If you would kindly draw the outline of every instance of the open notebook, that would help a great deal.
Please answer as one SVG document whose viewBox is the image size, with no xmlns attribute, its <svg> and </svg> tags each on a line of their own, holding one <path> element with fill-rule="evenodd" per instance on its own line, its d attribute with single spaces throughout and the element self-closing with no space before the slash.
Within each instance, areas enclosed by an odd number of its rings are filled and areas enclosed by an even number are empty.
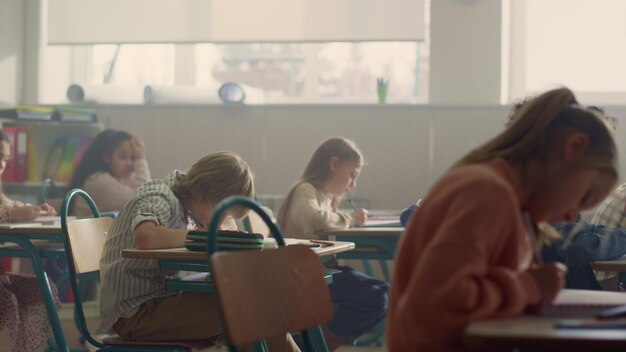
<svg viewBox="0 0 626 352">
<path fill-rule="evenodd" d="M 61 218 L 58 216 L 41 216 L 32 220 L 19 222 L 7 223 L 1 223 L 0 228 L 10 229 L 17 228 L 26 228 L 42 226 L 43 227 L 61 227 Z M 72 216 L 67 218 L 69 220 L 74 219 L 76 217 Z"/>
<path fill-rule="evenodd" d="M 400 220 L 400 215 L 375 215 L 373 216 L 368 216 L 367 221 L 363 224 L 358 227 L 398 227 L 402 226 Z"/>
<path fill-rule="evenodd" d="M 535 306 L 528 309 L 526 313 L 540 315 L 545 317 L 564 318 L 592 318 L 604 310 L 620 306 L 626 305 L 626 294 L 619 292 L 596 291 L 580 290 L 563 290 L 558 296 L 554 303 Z"/>
</svg>

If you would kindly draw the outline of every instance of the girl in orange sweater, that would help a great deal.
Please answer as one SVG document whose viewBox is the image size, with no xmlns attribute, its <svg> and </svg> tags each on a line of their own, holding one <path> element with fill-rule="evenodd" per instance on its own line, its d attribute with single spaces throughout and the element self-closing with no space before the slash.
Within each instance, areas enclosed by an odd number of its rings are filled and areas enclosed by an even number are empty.
<svg viewBox="0 0 626 352">
<path fill-rule="evenodd" d="M 532 257 L 544 239 L 542 234 L 535 236 L 537 222 L 572 221 L 578 212 L 596 205 L 610 192 L 617 179 L 617 151 L 608 126 L 597 113 L 578 105 L 572 92 L 565 87 L 544 93 L 526 104 L 512 125 L 494 138 L 463 157 L 433 186 L 419 212 L 414 215 L 398 250 L 395 270 L 392 282 L 387 339 L 390 351 L 462 351 L 460 336 L 465 326 L 472 321 L 493 317 L 513 316 L 521 313 L 527 306 L 552 301 L 564 283 L 565 267 L 559 263 L 531 265 Z"/>
</svg>

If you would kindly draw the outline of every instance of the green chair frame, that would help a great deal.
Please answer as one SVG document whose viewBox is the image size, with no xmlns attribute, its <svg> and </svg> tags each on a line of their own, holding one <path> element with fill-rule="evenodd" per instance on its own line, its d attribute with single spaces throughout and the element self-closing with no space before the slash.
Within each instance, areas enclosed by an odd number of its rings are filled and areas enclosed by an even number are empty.
<svg viewBox="0 0 626 352">
<path fill-rule="evenodd" d="M 209 225 L 208 232 L 209 239 L 207 242 L 207 246 L 206 250 L 209 255 L 209 266 L 211 265 L 210 260 L 211 255 L 216 252 L 217 244 L 217 231 L 222 218 L 226 215 L 227 210 L 234 207 L 239 206 L 245 207 L 258 214 L 269 228 L 271 234 L 275 239 L 279 247 L 286 246 L 282 232 L 257 202 L 249 198 L 242 196 L 231 196 L 220 202 L 215 211 Z M 299 332 L 303 339 L 305 351 L 313 351 L 328 352 L 321 328 L 320 326 Z M 253 343 L 253 348 L 255 352 L 267 352 L 268 348 L 265 341 L 261 341 Z M 229 351 L 233 352 L 237 351 L 236 347 L 229 345 Z M 224 331 L 224 336 L 228 338 L 226 330 Z M 220 308 L 218 303 L 218 311 Z"/>
<path fill-rule="evenodd" d="M 143 345 L 135 344 L 119 344 L 111 345 L 97 339 L 91 334 L 87 325 L 82 303 L 82 298 L 80 294 L 79 280 L 90 280 L 99 279 L 99 271 L 77 274 L 73 254 L 72 254 L 67 225 L 69 205 L 74 198 L 81 197 L 86 201 L 90 208 L 94 218 L 100 218 L 101 216 L 92 198 L 83 189 L 73 189 L 67 193 L 62 206 L 61 213 L 61 223 L 63 234 L 63 238 L 71 286 L 74 293 L 75 307 L 75 312 L 77 320 L 77 326 L 82 336 L 91 344 L 97 347 L 99 351 L 120 351 L 137 352 L 160 351 L 170 351 L 168 352 L 183 351 L 188 352 L 192 349 L 186 346 L 168 345 L 163 346 L 150 344 Z"/>
</svg>

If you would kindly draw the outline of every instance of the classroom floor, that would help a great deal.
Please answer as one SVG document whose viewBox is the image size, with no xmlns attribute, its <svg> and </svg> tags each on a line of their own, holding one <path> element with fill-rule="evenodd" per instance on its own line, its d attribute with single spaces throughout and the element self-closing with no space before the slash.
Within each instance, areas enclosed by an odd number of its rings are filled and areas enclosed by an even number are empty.
<svg viewBox="0 0 626 352">
<path fill-rule="evenodd" d="M 85 348 L 79 344 L 78 340 L 79 334 L 72 319 L 62 319 L 63 328 L 66 334 L 66 338 L 70 348 Z M 382 352 L 386 351 L 385 347 L 369 346 L 342 346 L 336 352 Z M 0 352 L 12 352 L 9 346 L 8 330 L 4 330 L 0 330 Z M 363 268 L 360 261 L 342 261 L 342 265 L 348 265 L 354 267 L 355 269 L 363 271 Z M 92 332 L 96 328 L 99 323 L 99 318 L 88 319 L 88 324 L 93 327 Z M 378 265 L 374 265 L 375 276 L 382 279 L 382 274 Z M 392 262 L 388 262 L 392 271 L 393 268 Z M 41 351 L 44 351 L 43 347 Z M 65 306 L 62 310 L 66 308 Z"/>
<path fill-rule="evenodd" d="M 76 329 L 72 320 L 66 320 L 62 320 L 63 328 L 66 333 L 67 340 L 70 345 L 70 348 L 82 348 L 78 342 L 79 333 Z M 358 346 L 343 346 L 338 349 L 337 352 L 383 352 L 387 350 L 383 347 L 367 346 L 362 347 Z M 9 340 L 7 329 L 0 331 L 0 352 L 12 352 L 9 346 Z M 90 325 L 97 325 L 98 321 L 94 319 L 89 322 Z M 42 352 L 45 350 L 42 347 Z"/>
</svg>

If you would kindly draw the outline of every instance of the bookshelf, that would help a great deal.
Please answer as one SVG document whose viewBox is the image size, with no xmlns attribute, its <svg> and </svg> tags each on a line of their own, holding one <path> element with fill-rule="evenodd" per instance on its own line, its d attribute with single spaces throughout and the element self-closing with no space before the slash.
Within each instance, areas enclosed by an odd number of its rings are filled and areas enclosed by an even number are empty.
<svg viewBox="0 0 626 352">
<path fill-rule="evenodd" d="M 3 129 L 10 126 L 23 127 L 27 128 L 28 140 L 28 173 L 26 181 L 16 182 L 3 182 L 2 185 L 4 191 L 8 196 L 17 200 L 36 203 L 46 163 L 51 150 L 58 139 L 62 137 L 83 136 L 94 136 L 103 129 L 102 123 L 92 122 L 45 121 L 15 119 L 7 118 L 0 118 L 0 125 Z M 57 182 L 57 186 L 66 186 L 61 182 Z M 12 151 L 14 155 L 17 153 Z"/>
</svg>

